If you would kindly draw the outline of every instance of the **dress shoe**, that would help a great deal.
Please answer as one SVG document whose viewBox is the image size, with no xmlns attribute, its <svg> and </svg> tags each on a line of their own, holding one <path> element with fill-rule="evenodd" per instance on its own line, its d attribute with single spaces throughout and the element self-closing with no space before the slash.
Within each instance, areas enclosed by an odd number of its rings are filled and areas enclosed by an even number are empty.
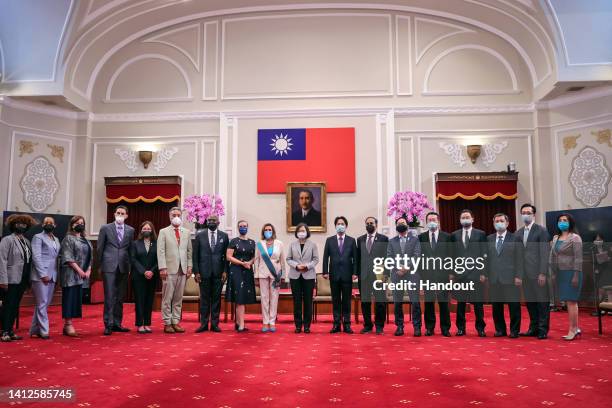
<svg viewBox="0 0 612 408">
<path fill-rule="evenodd" d="M 541 340 L 549 338 L 547 336 L 547 334 L 538 334 L 537 337 L 540 341 Z"/>
<path fill-rule="evenodd" d="M 376 328 L 376 335 L 382 335 L 384 332 L 383 328 Z"/>
<path fill-rule="evenodd" d="M 427 329 L 425 333 L 425 336 L 432 336 L 434 335 L 434 331 L 432 330 Z"/>
<path fill-rule="evenodd" d="M 298 334 L 302 332 L 301 328 L 297 328 L 293 331 L 297 334 Z"/>
<path fill-rule="evenodd" d="M 361 329 L 360 334 L 364 334 L 372 332 L 372 327 L 365 327 Z"/>
<path fill-rule="evenodd" d="M 509 338 L 517 338 L 519 337 L 519 333 L 513 332 L 515 333 L 510 333 Z"/>
<path fill-rule="evenodd" d="M 344 328 L 343 332 L 347 334 L 352 334 L 354 333 L 351 327 L 349 326 L 344 326 Z"/>
<path fill-rule="evenodd" d="M 40 334 L 39 337 L 41 339 L 46 340 L 50 339 L 50 336 L 47 334 Z"/>
<path fill-rule="evenodd" d="M 419 328 L 415 328 L 414 331 L 413 336 L 416 337 L 421 337 L 421 329 Z"/>
<path fill-rule="evenodd" d="M 103 335 L 107 336 L 112 334 L 112 329 L 109 327 L 105 327 Z"/>
<path fill-rule="evenodd" d="M 486 337 L 486 334 L 484 330 L 482 331 L 478 331 L 478 336 L 481 337 Z"/>
<path fill-rule="evenodd" d="M 456 336 L 465 336 L 465 330 L 459 329 L 458 329 L 456 333 Z"/>
<path fill-rule="evenodd" d="M 403 327 L 397 327 L 395 332 L 394 335 L 395 336 L 402 336 L 404 335 L 404 331 Z"/>
<path fill-rule="evenodd" d="M 113 326 L 112 329 L 112 331 L 117 332 L 129 332 L 130 330 L 130 329 L 125 327 L 119 326 Z"/>
<path fill-rule="evenodd" d="M 341 331 L 340 327 L 338 326 L 333 326 L 331 330 L 330 331 L 331 334 L 338 333 Z"/>
<path fill-rule="evenodd" d="M 221 330 L 218 325 L 215 325 L 211 326 L 211 331 L 214 332 L 218 333 L 222 331 Z"/>
<path fill-rule="evenodd" d="M 0 341 L 3 342 L 10 342 L 12 341 L 11 336 L 7 333 L 2 333 L 1 338 L 0 336 Z"/>
<path fill-rule="evenodd" d="M 269 329 L 270 332 L 275 333 L 276 331 L 276 327 L 274 326 L 270 326 Z"/>
<path fill-rule="evenodd" d="M 165 325 L 164 328 L 164 333 L 169 333 L 167 334 L 175 333 L 175 330 L 173 326 L 171 325 Z"/>
<path fill-rule="evenodd" d="M 16 341 L 22 340 L 24 338 L 20 336 L 19 336 L 14 333 L 10 333 L 11 340 Z"/>
<path fill-rule="evenodd" d="M 141 329 L 137 329 L 137 333 L 140 334 L 147 334 L 147 331 L 143 328 L 139 328 Z"/>
<path fill-rule="evenodd" d="M 537 334 L 535 330 L 532 330 L 530 329 L 525 332 L 519 334 L 520 336 L 527 337 L 535 337 Z"/>
<path fill-rule="evenodd" d="M 248 330 L 248 328 L 244 327 L 243 328 L 239 328 L 238 327 L 237 332 L 241 333 L 249 331 Z"/>
<path fill-rule="evenodd" d="M 305 327 L 304 329 L 304 333 L 309 334 L 311 333 L 311 331 L 309 327 Z"/>
<path fill-rule="evenodd" d="M 442 336 L 447 337 L 451 337 L 451 335 L 449 331 L 447 329 L 446 331 L 442 331 Z"/>
<path fill-rule="evenodd" d="M 208 326 L 203 325 L 199 327 L 195 330 L 195 333 L 200 333 L 205 332 L 209 330 Z"/>
<path fill-rule="evenodd" d="M 145 328 L 145 330 L 148 334 L 153 333 L 152 329 L 149 328 Z"/>
<path fill-rule="evenodd" d="M 78 337 L 78 335 L 73 326 L 64 326 L 63 331 L 63 335 L 70 337 Z"/>
<path fill-rule="evenodd" d="M 173 328 L 176 333 L 183 333 L 186 331 L 178 324 L 174 324 L 176 325 L 172 325 Z"/>
<path fill-rule="evenodd" d="M 507 333 L 505 332 L 497 331 L 494 333 L 494 337 L 506 337 L 507 335 Z"/>
</svg>

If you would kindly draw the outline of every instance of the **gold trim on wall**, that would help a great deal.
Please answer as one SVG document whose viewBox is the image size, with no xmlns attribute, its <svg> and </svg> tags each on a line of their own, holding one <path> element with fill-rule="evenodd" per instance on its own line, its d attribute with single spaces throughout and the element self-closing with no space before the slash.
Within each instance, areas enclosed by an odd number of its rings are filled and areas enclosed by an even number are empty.
<svg viewBox="0 0 612 408">
<path fill-rule="evenodd" d="M 25 154 L 29 154 L 33 153 L 34 149 L 34 146 L 38 145 L 38 142 L 34 142 L 25 140 L 21 140 L 20 142 L 19 151 L 19 157 L 21 157 Z"/>
<path fill-rule="evenodd" d="M 61 162 L 59 163 L 63 163 L 64 153 L 64 147 L 59 145 L 49 144 L 46 145 L 51 149 L 51 156 L 56 158 Z"/>
<path fill-rule="evenodd" d="M 577 139 L 582 136 L 579 133 L 578 135 L 572 136 L 567 136 L 563 138 L 563 140 L 564 154 L 567 155 L 569 151 L 577 147 Z"/>
<path fill-rule="evenodd" d="M 597 142 L 597 143 L 602 144 L 606 144 L 610 147 L 612 147 L 612 132 L 610 128 L 602 130 L 596 131 L 591 131 L 592 135 L 596 136 Z"/>
</svg>

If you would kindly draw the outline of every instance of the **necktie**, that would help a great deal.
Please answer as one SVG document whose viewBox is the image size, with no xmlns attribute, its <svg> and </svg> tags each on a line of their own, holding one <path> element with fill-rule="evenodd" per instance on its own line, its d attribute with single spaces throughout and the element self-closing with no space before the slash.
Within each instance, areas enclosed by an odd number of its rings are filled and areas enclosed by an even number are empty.
<svg viewBox="0 0 612 408">
<path fill-rule="evenodd" d="M 523 241 L 525 247 L 527 246 L 527 242 L 529 233 L 529 228 L 526 227 L 524 230 L 524 234 Z"/>
<path fill-rule="evenodd" d="M 123 226 L 118 226 L 117 229 L 118 239 L 119 243 L 121 243 L 123 239 Z"/>
<path fill-rule="evenodd" d="M 498 240 L 496 246 L 496 248 L 498 255 L 501 253 L 503 242 L 503 236 L 498 236 Z"/>
<path fill-rule="evenodd" d="M 210 245 L 211 249 L 215 249 L 214 248 L 216 244 L 215 232 L 212 232 L 211 235 L 210 241 Z"/>
<path fill-rule="evenodd" d="M 342 256 L 343 253 L 343 240 L 344 242 L 343 236 L 340 236 L 339 239 L 339 251 Z"/>
<path fill-rule="evenodd" d="M 180 233 L 179 228 L 175 228 L 175 236 L 177 240 L 177 243 L 180 247 Z"/>
<path fill-rule="evenodd" d="M 400 244 L 401 252 L 404 253 L 405 249 L 406 238 L 404 237 L 400 237 Z"/>
<path fill-rule="evenodd" d="M 469 237 L 468 232 L 466 229 L 464 232 L 464 237 L 463 242 L 464 248 L 466 248 L 468 247 Z"/>
<path fill-rule="evenodd" d="M 437 234 L 433 233 L 431 235 L 431 245 L 432 249 L 436 250 L 435 249 L 437 243 L 436 240 L 436 235 Z"/>
<path fill-rule="evenodd" d="M 368 236 L 367 245 L 366 243 L 367 252 L 370 253 L 372 248 L 373 240 L 372 235 Z"/>
</svg>

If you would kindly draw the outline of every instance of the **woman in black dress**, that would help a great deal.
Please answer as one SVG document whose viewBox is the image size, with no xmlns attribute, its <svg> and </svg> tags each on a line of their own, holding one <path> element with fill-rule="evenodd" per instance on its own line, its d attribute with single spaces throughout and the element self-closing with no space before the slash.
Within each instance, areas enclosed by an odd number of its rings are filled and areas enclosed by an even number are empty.
<svg viewBox="0 0 612 408">
<path fill-rule="evenodd" d="M 248 224 L 246 221 L 242 220 L 238 222 L 239 237 L 232 239 L 229 244 L 226 257 L 230 264 L 230 274 L 226 291 L 228 300 L 236 304 L 236 324 L 238 332 L 243 332 L 247 330 L 244 325 L 245 304 L 256 304 L 256 298 L 254 277 L 252 268 L 255 255 L 256 244 L 254 240 L 247 238 Z"/>
<path fill-rule="evenodd" d="M 159 277 L 159 273 L 157 259 L 155 226 L 149 221 L 144 221 L 141 225 L 140 232 L 137 240 L 133 242 L 130 248 L 130 256 L 132 264 L 132 273 L 135 301 L 135 323 L 138 334 L 152 333 L 151 325 L 151 321 L 153 302 L 155 295 L 155 291 Z"/>
</svg>

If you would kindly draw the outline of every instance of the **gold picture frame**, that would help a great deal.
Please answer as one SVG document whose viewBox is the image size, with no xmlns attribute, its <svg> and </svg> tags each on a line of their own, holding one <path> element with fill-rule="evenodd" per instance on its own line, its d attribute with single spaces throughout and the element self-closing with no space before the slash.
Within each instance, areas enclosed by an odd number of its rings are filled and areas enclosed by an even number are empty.
<svg viewBox="0 0 612 408">
<path fill-rule="evenodd" d="M 288 232 L 294 232 L 297 226 L 300 222 L 304 222 L 308 225 L 311 232 L 326 232 L 326 182 L 287 182 L 286 187 L 286 223 Z"/>
</svg>

